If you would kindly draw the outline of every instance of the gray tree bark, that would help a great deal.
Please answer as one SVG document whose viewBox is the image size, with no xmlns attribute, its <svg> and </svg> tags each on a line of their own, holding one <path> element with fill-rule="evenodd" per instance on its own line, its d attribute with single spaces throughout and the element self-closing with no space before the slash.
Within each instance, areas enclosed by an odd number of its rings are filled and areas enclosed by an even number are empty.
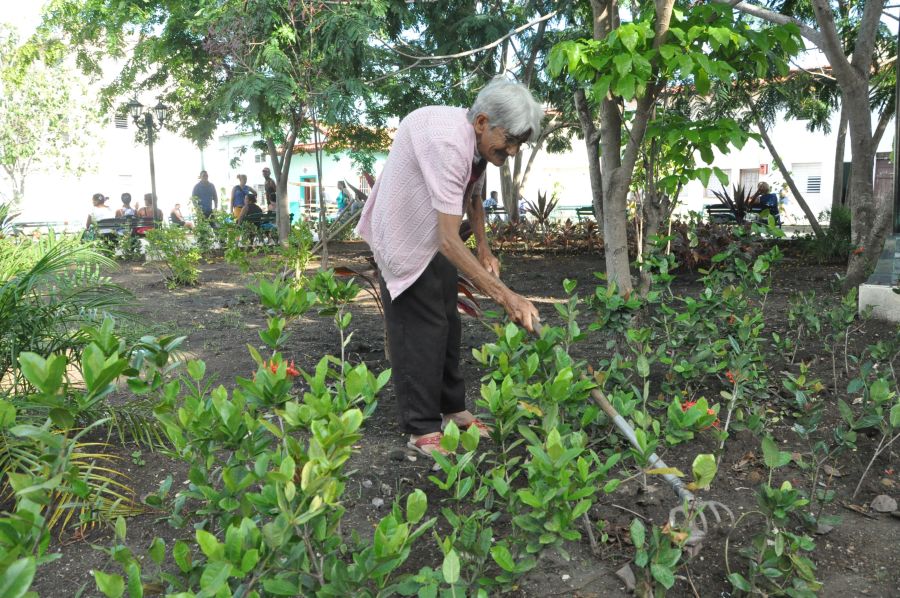
<svg viewBox="0 0 900 598">
<path fill-rule="evenodd" d="M 294 144 L 297 136 L 298 126 L 293 126 L 289 134 L 284 142 L 284 146 L 279 150 L 276 146 L 273 137 L 266 137 L 266 142 L 276 185 L 276 224 L 278 231 L 279 242 L 286 247 L 288 243 L 291 226 L 287 192 L 288 180 Z"/>
<path fill-rule="evenodd" d="M 832 194 L 831 212 L 832 216 L 839 209 L 843 207 L 844 193 L 843 195 L 844 159 L 848 121 L 848 115 L 842 104 L 840 115 L 839 126 L 837 132 L 834 165 L 834 178 Z"/>
<path fill-rule="evenodd" d="M 603 181 L 600 163 L 600 148 L 599 143 L 600 139 L 599 132 L 594 124 L 593 118 L 583 89 L 577 89 L 574 95 L 574 102 L 583 133 L 588 160 L 589 177 L 591 186 L 592 200 L 596 222 L 603 223 Z"/>
</svg>

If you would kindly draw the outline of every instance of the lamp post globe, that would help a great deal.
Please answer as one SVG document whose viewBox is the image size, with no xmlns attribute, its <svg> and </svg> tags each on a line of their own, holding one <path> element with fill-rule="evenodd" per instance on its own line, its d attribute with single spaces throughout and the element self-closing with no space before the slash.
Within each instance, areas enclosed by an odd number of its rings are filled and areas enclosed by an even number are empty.
<svg viewBox="0 0 900 598">
<path fill-rule="evenodd" d="M 166 106 L 160 101 L 153 109 L 154 114 L 159 127 L 163 127 L 162 126 L 166 119 L 168 114 L 168 107 Z"/>
<path fill-rule="evenodd" d="M 143 109 L 143 105 L 135 99 L 132 99 L 127 105 L 128 111 L 133 120 L 137 123 L 142 113 Z"/>
</svg>

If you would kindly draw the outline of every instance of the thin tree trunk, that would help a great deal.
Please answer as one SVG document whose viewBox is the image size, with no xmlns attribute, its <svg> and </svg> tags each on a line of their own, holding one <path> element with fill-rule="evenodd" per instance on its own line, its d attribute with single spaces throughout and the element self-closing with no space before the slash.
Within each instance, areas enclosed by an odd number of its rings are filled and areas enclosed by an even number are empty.
<svg viewBox="0 0 900 598">
<path fill-rule="evenodd" d="M 834 178 L 832 195 L 831 212 L 832 218 L 836 211 L 843 207 L 844 203 L 844 160 L 848 122 L 848 114 L 843 105 L 841 107 L 839 125 L 837 133 L 834 163 Z"/>
<path fill-rule="evenodd" d="M 887 126 L 895 113 L 891 110 L 886 108 L 881 114 L 873 135 L 873 147 L 875 152 L 876 152 Z"/>
<path fill-rule="evenodd" d="M 296 139 L 298 126 L 293 126 L 280 151 L 276 147 L 273 137 L 267 137 L 266 142 L 276 183 L 276 223 L 280 245 L 286 246 L 289 239 L 291 225 L 287 191 L 289 174 L 294 143 Z"/>
<path fill-rule="evenodd" d="M 847 275 L 843 284 L 845 291 L 863 283 L 880 255 L 886 233 L 887 216 L 887 206 L 879 204 L 880 199 L 874 196 L 874 161 L 875 155 L 868 102 L 868 82 L 851 87 L 844 91 L 844 100 L 849 110 L 849 129 L 852 157 L 852 168 L 850 184 L 851 208 L 851 241 L 854 247 L 863 251 L 852 252 L 848 262 Z"/>
<path fill-rule="evenodd" d="M 509 221 L 513 222 L 517 222 L 519 218 L 518 209 L 518 204 L 519 190 L 515 184 L 508 161 L 507 160 L 500 168 L 501 199 L 508 215 Z"/>
<path fill-rule="evenodd" d="M 317 117 L 314 106 L 312 110 L 313 137 L 317 174 L 317 182 L 319 205 L 319 237 L 321 244 L 321 254 L 320 269 L 324 270 L 328 268 L 329 253 L 329 245 L 327 235 L 327 212 L 324 194 L 322 160 L 322 146 L 320 141 Z"/>
<path fill-rule="evenodd" d="M 584 90 L 580 88 L 575 91 L 574 98 L 575 107 L 581 124 L 588 160 L 589 177 L 591 186 L 592 200 L 596 222 L 603 223 L 603 187 L 600 158 L 599 133 L 594 124 L 592 115 L 586 99 Z"/>
<path fill-rule="evenodd" d="M 763 123 L 751 102 L 751 109 L 753 112 L 757 127 L 770 154 L 778 167 L 783 174 L 786 182 L 795 198 L 803 211 L 815 234 L 820 238 L 824 236 L 824 231 L 803 197 L 793 178 L 784 163 L 771 140 Z"/>
</svg>

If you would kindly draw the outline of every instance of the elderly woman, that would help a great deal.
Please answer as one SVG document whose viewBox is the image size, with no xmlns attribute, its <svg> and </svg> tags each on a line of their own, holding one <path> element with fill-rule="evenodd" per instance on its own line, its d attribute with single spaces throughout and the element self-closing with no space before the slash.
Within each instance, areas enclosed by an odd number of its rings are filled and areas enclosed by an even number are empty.
<svg viewBox="0 0 900 598">
<path fill-rule="evenodd" d="M 383 170 L 365 204 L 357 231 L 369 243 L 381 273 L 381 284 L 395 393 L 398 399 L 401 425 L 409 436 L 408 447 L 428 456 L 440 447 L 443 426 L 453 420 L 462 430 L 476 425 L 484 435 L 487 428 L 466 409 L 464 381 L 459 370 L 461 324 L 457 308 L 458 269 L 504 308 L 511 318 L 531 330 L 539 312 L 531 302 L 512 291 L 499 279 L 500 265 L 485 240 L 483 207 L 479 200 L 488 161 L 498 167 L 518 152 L 521 144 L 538 137 L 543 111 L 524 86 L 497 78 L 480 92 L 471 109 L 436 106 L 419 108 L 401 121 Z M 477 241 L 477 257 L 468 250 L 458 234 L 463 213 L 467 213 Z"/>
<path fill-rule="evenodd" d="M 760 212 L 766 210 L 773 216 L 777 225 L 781 225 L 778 196 L 774 193 L 772 193 L 769 184 L 765 182 L 760 182 L 757 190 L 753 197 L 753 209 Z"/>
</svg>

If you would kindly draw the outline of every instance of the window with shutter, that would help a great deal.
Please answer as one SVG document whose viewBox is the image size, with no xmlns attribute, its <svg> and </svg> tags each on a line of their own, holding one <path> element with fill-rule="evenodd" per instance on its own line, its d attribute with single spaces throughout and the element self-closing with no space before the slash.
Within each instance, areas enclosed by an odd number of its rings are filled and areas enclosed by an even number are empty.
<svg viewBox="0 0 900 598">
<path fill-rule="evenodd" d="M 791 172 L 797 185 L 804 193 L 813 195 L 821 193 L 822 163 L 792 163 Z"/>
</svg>

